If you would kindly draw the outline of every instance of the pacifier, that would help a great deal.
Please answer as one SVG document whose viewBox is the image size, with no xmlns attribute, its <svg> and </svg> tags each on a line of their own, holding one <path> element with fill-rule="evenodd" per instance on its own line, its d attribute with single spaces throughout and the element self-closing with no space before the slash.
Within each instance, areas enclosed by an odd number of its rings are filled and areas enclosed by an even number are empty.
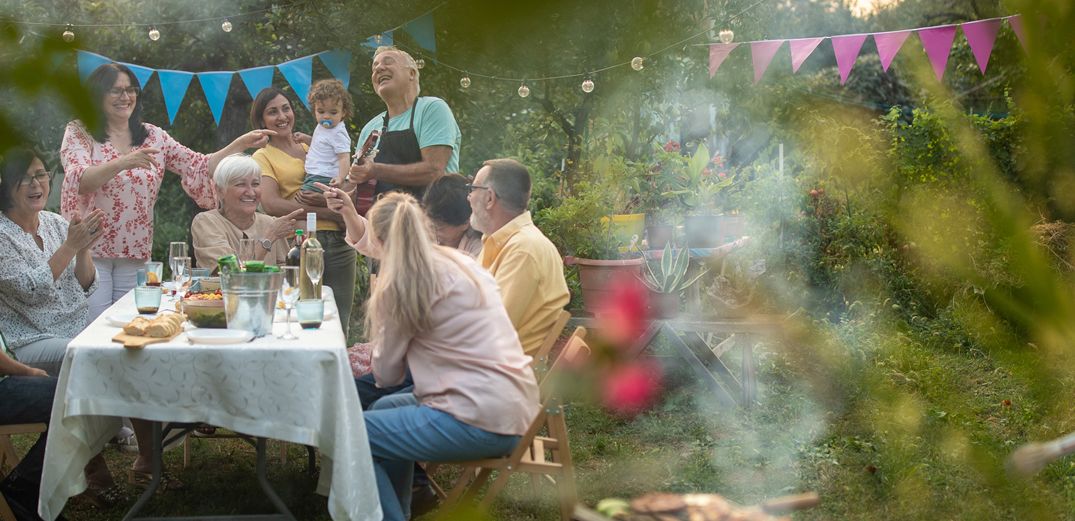
<svg viewBox="0 0 1075 521">
<path fill-rule="evenodd" d="M 320 122 L 321 125 L 325 128 L 331 128 L 333 123 L 333 121 L 329 119 L 325 119 Z"/>
</svg>

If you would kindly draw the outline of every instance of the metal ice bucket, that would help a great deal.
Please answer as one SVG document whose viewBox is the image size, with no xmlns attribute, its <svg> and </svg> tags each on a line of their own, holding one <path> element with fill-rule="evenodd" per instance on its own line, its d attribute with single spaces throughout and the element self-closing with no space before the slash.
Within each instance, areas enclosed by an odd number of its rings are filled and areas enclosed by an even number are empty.
<svg viewBox="0 0 1075 521">
<path fill-rule="evenodd" d="M 228 329 L 235 329 L 252 331 L 255 338 L 271 334 L 274 314 L 278 294 L 283 282 L 283 272 L 252 273 L 234 272 L 221 275 L 221 286 Z"/>
</svg>

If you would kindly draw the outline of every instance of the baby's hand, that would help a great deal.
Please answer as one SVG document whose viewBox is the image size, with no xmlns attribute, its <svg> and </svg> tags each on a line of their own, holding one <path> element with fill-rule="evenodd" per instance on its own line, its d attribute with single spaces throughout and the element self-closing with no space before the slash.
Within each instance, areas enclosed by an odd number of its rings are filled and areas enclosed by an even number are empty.
<svg viewBox="0 0 1075 521">
<path fill-rule="evenodd" d="M 300 132 L 293 132 L 293 140 L 297 142 L 305 144 L 309 146 L 312 140 L 311 135 Z"/>
</svg>

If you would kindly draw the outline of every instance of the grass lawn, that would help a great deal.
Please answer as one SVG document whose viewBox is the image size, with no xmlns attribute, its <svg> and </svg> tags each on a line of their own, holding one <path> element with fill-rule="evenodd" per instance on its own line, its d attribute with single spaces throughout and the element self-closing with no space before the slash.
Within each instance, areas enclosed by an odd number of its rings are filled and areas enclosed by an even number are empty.
<svg viewBox="0 0 1075 521">
<path fill-rule="evenodd" d="M 616 418 L 589 404 L 571 404 L 568 419 L 582 502 L 592 506 L 605 497 L 631 497 L 651 490 L 717 492 L 746 505 L 779 495 L 815 490 L 823 497 L 819 508 L 796 514 L 795 519 L 1075 519 L 1075 460 L 1059 461 L 1031 481 L 1013 480 L 1001 471 L 1003 458 L 1016 446 L 1039 431 L 1040 411 L 1019 379 L 981 351 L 945 351 L 899 336 L 872 353 L 863 365 L 859 387 L 851 385 L 836 407 L 820 407 L 788 356 L 770 345 L 759 353 L 760 404 L 748 410 L 719 406 L 662 345 L 651 353 L 666 366 L 666 389 L 660 404 L 632 419 Z M 269 509 L 253 477 L 254 451 L 249 445 L 235 440 L 193 440 L 192 466 L 181 470 L 182 450 L 166 453 L 167 466 L 188 485 L 188 490 L 157 495 L 146 515 L 267 513 Z M 299 520 L 329 519 L 325 499 L 313 493 L 316 480 L 305 473 L 305 451 L 290 444 L 287 465 L 272 459 L 268 477 Z M 519 476 L 496 503 L 490 518 L 506 520 L 553 520 L 559 517 L 549 488 L 535 495 L 528 480 Z M 130 503 L 102 512 L 89 507 L 69 506 L 65 512 L 69 519 L 90 521 L 118 519 Z M 134 457 L 109 448 L 105 455 L 118 478 Z"/>
</svg>

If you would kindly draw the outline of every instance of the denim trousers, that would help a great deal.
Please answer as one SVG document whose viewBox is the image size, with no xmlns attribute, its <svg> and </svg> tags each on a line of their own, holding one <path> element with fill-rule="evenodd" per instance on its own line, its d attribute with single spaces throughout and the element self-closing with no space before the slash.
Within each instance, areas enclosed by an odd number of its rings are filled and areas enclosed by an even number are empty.
<svg viewBox="0 0 1075 521">
<path fill-rule="evenodd" d="M 0 381 L 0 425 L 32 423 L 48 423 L 51 415 L 52 405 L 58 379 L 52 377 L 10 376 Z M 42 433 L 17 466 L 4 480 L 0 488 L 6 493 L 13 483 L 21 479 L 39 485 L 46 444 L 46 433 Z"/>
<path fill-rule="evenodd" d="M 324 265 L 323 284 L 328 286 L 332 289 L 345 339 L 348 333 L 349 323 L 354 297 L 357 251 L 345 241 L 345 231 L 326 231 L 322 230 L 317 232 L 317 239 L 321 244 L 324 251 Z"/>
<path fill-rule="evenodd" d="M 375 471 L 379 497 L 385 521 L 404 521 L 409 519 L 413 470 L 416 461 L 461 461 L 504 456 L 514 449 L 521 436 L 492 433 L 457 420 L 450 414 L 418 404 L 412 393 L 399 393 L 381 399 L 364 415 Z"/>
<path fill-rule="evenodd" d="M 370 409 L 373 404 L 382 398 L 391 395 L 399 393 L 408 393 L 413 390 L 413 380 L 408 369 L 404 381 L 399 385 L 381 388 L 383 387 L 377 387 L 373 373 L 368 373 L 355 379 L 356 388 L 359 396 L 362 409 L 366 410 Z"/>
</svg>

